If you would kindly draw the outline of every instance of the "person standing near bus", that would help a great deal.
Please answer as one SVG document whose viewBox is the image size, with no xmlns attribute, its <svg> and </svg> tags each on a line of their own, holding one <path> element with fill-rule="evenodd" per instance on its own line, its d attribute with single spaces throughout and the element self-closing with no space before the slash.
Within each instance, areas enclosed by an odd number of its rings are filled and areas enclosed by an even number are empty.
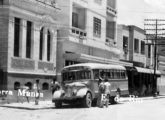
<svg viewBox="0 0 165 120">
<path fill-rule="evenodd" d="M 52 95 L 53 95 L 55 91 L 59 90 L 61 86 L 60 85 L 60 84 L 55 77 L 52 82 L 52 87 L 51 85 L 52 89 Z"/>
<path fill-rule="evenodd" d="M 104 105 L 102 100 L 103 98 L 102 99 L 104 92 L 105 94 L 105 87 L 103 78 L 99 77 L 99 81 L 98 84 L 99 88 L 98 92 L 97 105 L 98 107 L 102 108 Z"/>
<path fill-rule="evenodd" d="M 105 78 L 104 82 L 105 90 L 106 99 L 105 104 L 107 108 L 109 104 L 110 92 L 110 88 L 111 84 L 108 82 L 108 78 Z"/>
</svg>

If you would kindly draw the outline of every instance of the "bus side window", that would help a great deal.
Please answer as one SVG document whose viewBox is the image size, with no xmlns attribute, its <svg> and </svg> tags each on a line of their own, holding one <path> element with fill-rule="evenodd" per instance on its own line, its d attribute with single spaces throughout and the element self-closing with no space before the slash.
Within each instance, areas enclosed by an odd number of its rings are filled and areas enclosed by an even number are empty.
<svg viewBox="0 0 165 120">
<path fill-rule="evenodd" d="M 76 78 L 75 76 L 75 72 L 69 72 L 68 75 L 69 73 L 68 77 L 69 75 L 68 79 L 71 80 L 75 80 Z"/>
<path fill-rule="evenodd" d="M 126 71 L 122 71 L 124 72 L 124 76 L 122 77 L 126 78 L 127 74 L 126 75 Z"/>
<path fill-rule="evenodd" d="M 94 79 L 99 79 L 99 70 L 93 70 L 93 73 Z"/>
<path fill-rule="evenodd" d="M 86 71 L 84 72 L 85 74 L 85 79 L 90 79 L 90 71 Z"/>
<path fill-rule="evenodd" d="M 119 79 L 123 78 L 121 76 L 121 70 L 118 70 L 118 79 Z"/>
<path fill-rule="evenodd" d="M 84 71 L 81 71 L 80 74 L 80 79 L 84 79 Z"/>
<path fill-rule="evenodd" d="M 117 72 L 118 71 L 114 70 L 114 79 L 118 78 L 117 77 Z"/>
<path fill-rule="evenodd" d="M 112 77 L 110 78 L 114 79 L 114 70 L 111 70 L 111 73 Z"/>
<path fill-rule="evenodd" d="M 122 71 L 121 74 L 121 75 L 124 80 L 125 76 L 125 71 Z"/>
<path fill-rule="evenodd" d="M 111 75 L 110 70 L 107 70 L 107 75 L 108 79 L 111 79 Z"/>
<path fill-rule="evenodd" d="M 104 75 L 104 71 L 102 70 L 100 70 L 100 75 L 103 79 Z"/>
<path fill-rule="evenodd" d="M 87 71 L 87 77 L 88 75 L 87 79 L 91 79 L 91 71 Z"/>
</svg>

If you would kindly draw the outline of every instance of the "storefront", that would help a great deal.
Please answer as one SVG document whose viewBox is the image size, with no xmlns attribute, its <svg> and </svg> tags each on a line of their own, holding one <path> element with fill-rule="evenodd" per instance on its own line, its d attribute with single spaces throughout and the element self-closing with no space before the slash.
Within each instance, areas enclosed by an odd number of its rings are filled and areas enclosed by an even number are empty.
<svg viewBox="0 0 165 120">
<path fill-rule="evenodd" d="M 130 94 L 134 94 L 138 96 L 144 96 L 151 95 L 157 91 L 158 93 L 157 81 L 159 77 L 160 79 L 161 74 L 160 71 L 157 70 L 156 73 L 156 81 L 154 78 L 154 71 L 153 69 L 149 69 L 138 67 L 126 67 L 127 69 L 128 78 L 129 82 L 129 90 Z"/>
</svg>

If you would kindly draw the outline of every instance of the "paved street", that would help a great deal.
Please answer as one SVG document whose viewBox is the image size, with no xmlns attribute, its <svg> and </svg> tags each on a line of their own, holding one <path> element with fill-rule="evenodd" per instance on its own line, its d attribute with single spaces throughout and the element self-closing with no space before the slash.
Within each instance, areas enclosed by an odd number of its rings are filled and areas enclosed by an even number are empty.
<svg viewBox="0 0 165 120">
<path fill-rule="evenodd" d="M 114 105 L 110 105 L 109 108 L 100 108 L 96 107 L 88 108 L 81 108 L 77 107 L 65 106 L 61 109 L 57 109 L 53 108 L 36 110 L 31 110 L 12 108 L 0 107 L 0 116 L 2 120 L 14 120 L 12 119 L 19 120 L 109 120 L 107 119 L 114 120 L 160 120 L 164 120 L 165 116 L 164 111 L 165 102 L 165 98 L 160 98 L 162 99 L 155 99 L 145 100 L 141 102 L 125 102 L 120 104 Z"/>
</svg>

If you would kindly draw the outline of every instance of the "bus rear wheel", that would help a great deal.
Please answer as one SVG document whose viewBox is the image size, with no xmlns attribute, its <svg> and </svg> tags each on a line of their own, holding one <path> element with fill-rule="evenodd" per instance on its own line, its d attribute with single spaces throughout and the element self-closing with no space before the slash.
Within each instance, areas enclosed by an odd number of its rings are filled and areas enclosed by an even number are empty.
<svg viewBox="0 0 165 120">
<path fill-rule="evenodd" d="M 83 106 L 87 108 L 90 108 L 92 105 L 92 97 L 91 93 L 88 92 L 83 99 Z"/>
</svg>

